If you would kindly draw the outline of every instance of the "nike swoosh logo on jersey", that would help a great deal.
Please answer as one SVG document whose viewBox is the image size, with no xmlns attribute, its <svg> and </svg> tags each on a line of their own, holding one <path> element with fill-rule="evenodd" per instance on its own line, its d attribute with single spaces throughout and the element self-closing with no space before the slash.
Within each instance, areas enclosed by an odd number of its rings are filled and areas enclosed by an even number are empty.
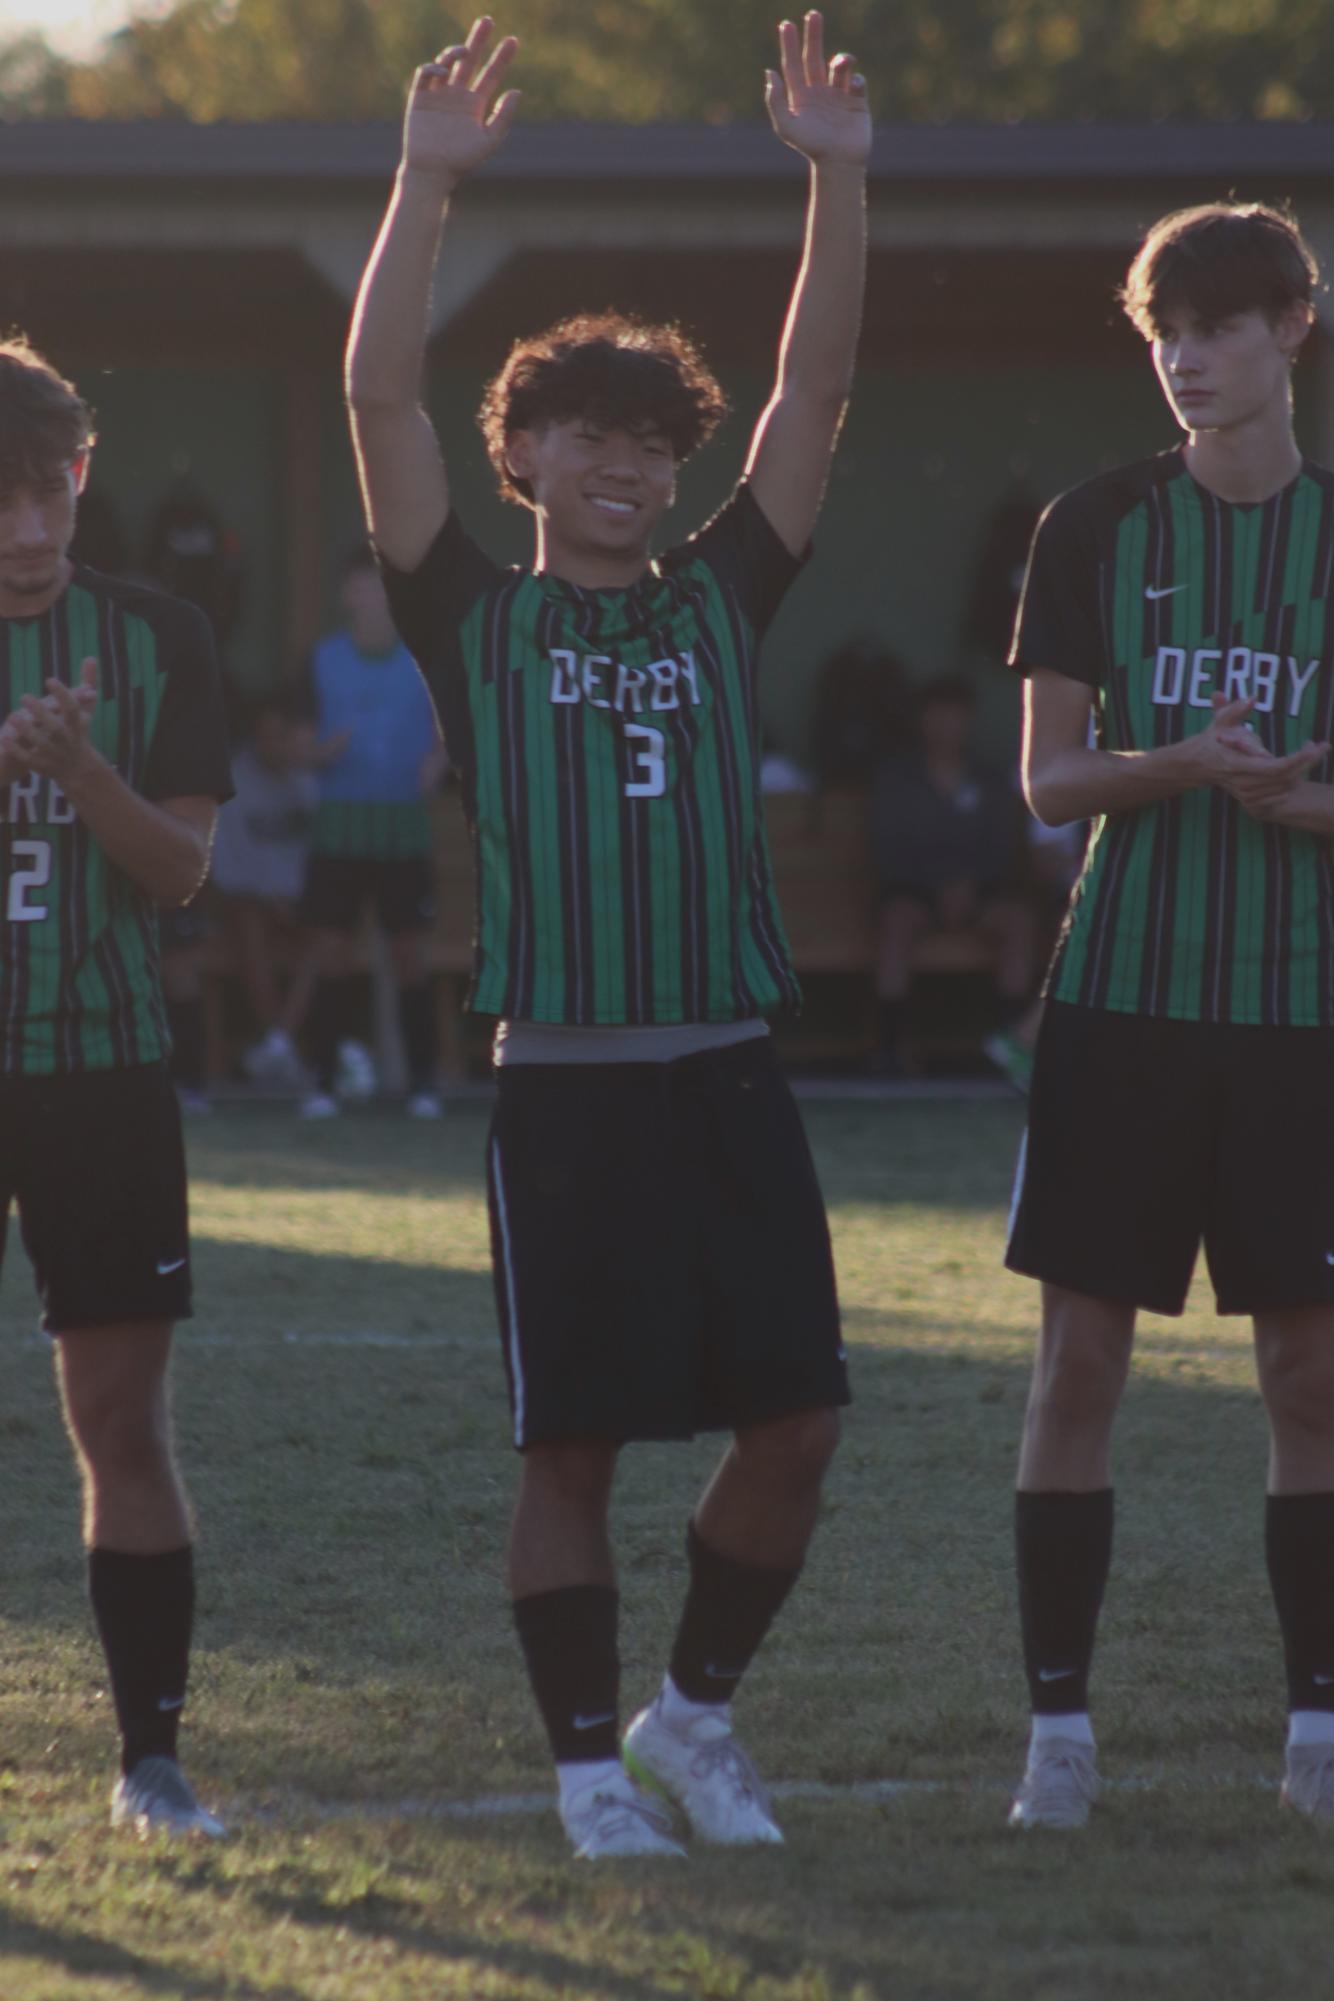
<svg viewBox="0 0 1334 2001">
<path fill-rule="evenodd" d="M 164 1276 L 182 1268 L 186 1264 L 187 1258 L 183 1256 L 173 1261 L 159 1261 L 156 1265 L 157 1275 Z"/>
<path fill-rule="evenodd" d="M 1145 587 L 1145 598 L 1150 601 L 1155 601 L 1177 593 L 1187 587 L 1183 584 L 1169 587 Z"/>
</svg>

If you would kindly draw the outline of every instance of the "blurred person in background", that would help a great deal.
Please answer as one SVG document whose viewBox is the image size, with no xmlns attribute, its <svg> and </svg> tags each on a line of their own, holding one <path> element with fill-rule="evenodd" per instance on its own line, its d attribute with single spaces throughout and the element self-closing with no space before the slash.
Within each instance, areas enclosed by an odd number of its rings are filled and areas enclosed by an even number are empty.
<svg viewBox="0 0 1334 2001">
<path fill-rule="evenodd" d="M 447 764 L 433 707 L 414 660 L 396 631 L 374 555 L 364 542 L 351 552 L 342 565 L 339 598 L 344 624 L 315 645 L 304 677 L 301 702 L 314 730 L 313 760 L 319 772 L 319 796 L 311 831 L 303 913 L 310 930 L 315 982 L 308 1015 L 308 1045 L 315 1087 L 302 1104 L 303 1117 L 327 1118 L 338 1114 L 340 1096 L 370 1096 L 376 1085 L 368 1044 L 368 983 L 354 971 L 355 937 L 370 912 L 387 940 L 409 1082 L 407 1108 L 413 1118 L 438 1118 L 436 999 L 427 946 L 434 912 L 431 799 Z"/>
<path fill-rule="evenodd" d="M 972 741 L 976 699 L 970 683 L 960 676 L 943 676 L 922 686 L 915 699 L 915 743 L 878 763 L 871 796 L 871 843 L 877 890 L 875 981 L 879 1022 L 878 1073 L 892 1078 L 905 1074 L 904 1039 L 916 946 L 930 931 L 975 932 L 993 953 L 996 1019 L 992 1033 L 1008 1029 L 1031 1001 L 1036 973 L 1037 920 L 1023 886 L 1024 807 L 1008 777 L 979 760 Z"/>
<path fill-rule="evenodd" d="M 305 1018 L 315 975 L 299 914 L 304 892 L 311 827 L 318 798 L 318 780 L 310 764 L 309 726 L 293 716 L 289 702 L 263 697 L 252 707 L 248 729 L 232 760 L 235 795 L 219 812 L 211 878 L 213 910 L 230 946 L 257 1039 L 243 1054 L 243 1068 L 255 1082 L 298 1086 L 305 1078 L 295 1042 Z M 284 987 L 278 970 L 285 964 L 291 970 Z"/>
</svg>

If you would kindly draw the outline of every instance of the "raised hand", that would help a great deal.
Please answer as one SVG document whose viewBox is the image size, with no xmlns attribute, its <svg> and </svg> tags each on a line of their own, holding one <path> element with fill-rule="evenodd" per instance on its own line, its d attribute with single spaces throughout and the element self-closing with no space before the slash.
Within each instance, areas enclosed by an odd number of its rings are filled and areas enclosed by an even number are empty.
<svg viewBox="0 0 1334 2001">
<path fill-rule="evenodd" d="M 506 138 L 518 107 L 520 92 L 510 89 L 496 101 L 497 90 L 519 46 L 515 37 L 506 35 L 488 55 L 494 31 L 494 22 L 486 16 L 475 19 L 465 43 L 443 49 L 433 62 L 422 65 L 413 79 L 405 119 L 402 161 L 406 170 L 433 174 L 452 186 L 492 154 Z"/>
<path fill-rule="evenodd" d="M 856 73 L 854 58 L 844 52 L 826 62 L 823 44 L 823 18 L 814 10 L 805 16 L 801 35 L 793 22 L 784 21 L 778 26 L 781 72 L 766 71 L 765 104 L 776 132 L 789 145 L 813 161 L 831 164 L 863 165 L 868 159 L 871 145 L 871 123 L 864 77 Z"/>
</svg>

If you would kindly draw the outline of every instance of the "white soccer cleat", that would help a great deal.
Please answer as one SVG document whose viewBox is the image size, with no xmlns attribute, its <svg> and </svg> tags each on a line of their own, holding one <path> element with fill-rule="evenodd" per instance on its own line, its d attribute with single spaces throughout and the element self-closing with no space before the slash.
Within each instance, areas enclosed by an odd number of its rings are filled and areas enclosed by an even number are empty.
<svg viewBox="0 0 1334 2001">
<path fill-rule="evenodd" d="M 705 1714 L 681 1727 L 664 1719 L 659 1699 L 634 1718 L 623 1739 L 622 1755 L 629 1774 L 679 1805 L 699 1838 L 718 1845 L 777 1844 L 785 1839 L 773 1817 L 767 1794 L 751 1761 L 740 1746 L 725 1715 Z"/>
<path fill-rule="evenodd" d="M 140 1760 L 129 1774 L 121 1777 L 114 1788 L 111 1805 L 111 1825 L 132 1827 L 145 1838 L 153 1833 L 194 1834 L 219 1839 L 226 1833 L 222 1823 L 198 1803 L 190 1784 L 174 1759 L 155 1754 Z"/>
<path fill-rule="evenodd" d="M 1289 1746 L 1286 1753 L 1286 1773 L 1280 1796 L 1281 1804 L 1305 1815 L 1310 1819 L 1334 1824 L 1334 1742 Z"/>
<path fill-rule="evenodd" d="M 1031 1746 L 1026 1772 L 1009 1814 L 1009 1826 L 1022 1829 L 1073 1829 L 1085 1826 L 1099 1790 L 1094 1750 L 1089 1743 L 1054 1736 Z"/>
<path fill-rule="evenodd" d="M 242 1058 L 242 1066 L 248 1078 L 253 1082 L 275 1084 L 294 1084 L 300 1082 L 302 1074 L 300 1060 L 290 1037 L 285 1031 L 273 1029 L 261 1040 L 246 1050 Z"/>
<path fill-rule="evenodd" d="M 299 1116 L 306 1120 L 322 1120 L 336 1118 L 340 1113 L 340 1108 L 336 1099 L 327 1093 L 315 1092 L 306 1097 L 299 1106 Z"/>
<path fill-rule="evenodd" d="M 426 1090 L 413 1093 L 407 1100 L 406 1109 L 408 1117 L 417 1120 L 433 1121 L 442 1118 L 444 1110 L 443 1104 L 438 1094 L 433 1091 Z"/>
<path fill-rule="evenodd" d="M 594 1782 L 572 1795 L 561 1807 L 561 1820 L 574 1847 L 575 1858 L 592 1860 L 638 1856 L 685 1857 L 686 1850 L 673 1838 L 671 1814 L 662 1801 L 641 1789 L 627 1773 Z"/>
</svg>

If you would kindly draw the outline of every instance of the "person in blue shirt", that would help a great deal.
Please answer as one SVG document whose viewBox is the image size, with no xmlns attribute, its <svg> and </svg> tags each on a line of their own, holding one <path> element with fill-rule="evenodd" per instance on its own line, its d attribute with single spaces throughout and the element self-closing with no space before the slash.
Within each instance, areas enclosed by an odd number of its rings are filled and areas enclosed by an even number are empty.
<svg viewBox="0 0 1334 2001">
<path fill-rule="evenodd" d="M 359 980 L 353 968 L 353 939 L 369 907 L 385 935 L 396 985 L 409 1085 L 408 1110 L 415 1117 L 438 1117 L 441 1107 L 436 1091 L 437 1039 L 435 1001 L 426 948 L 433 913 L 432 832 L 428 800 L 446 764 L 434 711 L 415 663 L 396 633 L 372 551 L 362 543 L 344 560 L 339 593 L 344 625 L 315 644 L 307 666 L 305 702 L 315 733 L 314 760 L 320 772 L 320 794 L 312 827 L 304 906 L 318 976 L 307 1025 L 315 1088 L 301 1106 L 304 1117 L 336 1116 L 340 1083 L 345 1096 L 367 1094 L 375 1081 L 360 1035 Z"/>
</svg>

